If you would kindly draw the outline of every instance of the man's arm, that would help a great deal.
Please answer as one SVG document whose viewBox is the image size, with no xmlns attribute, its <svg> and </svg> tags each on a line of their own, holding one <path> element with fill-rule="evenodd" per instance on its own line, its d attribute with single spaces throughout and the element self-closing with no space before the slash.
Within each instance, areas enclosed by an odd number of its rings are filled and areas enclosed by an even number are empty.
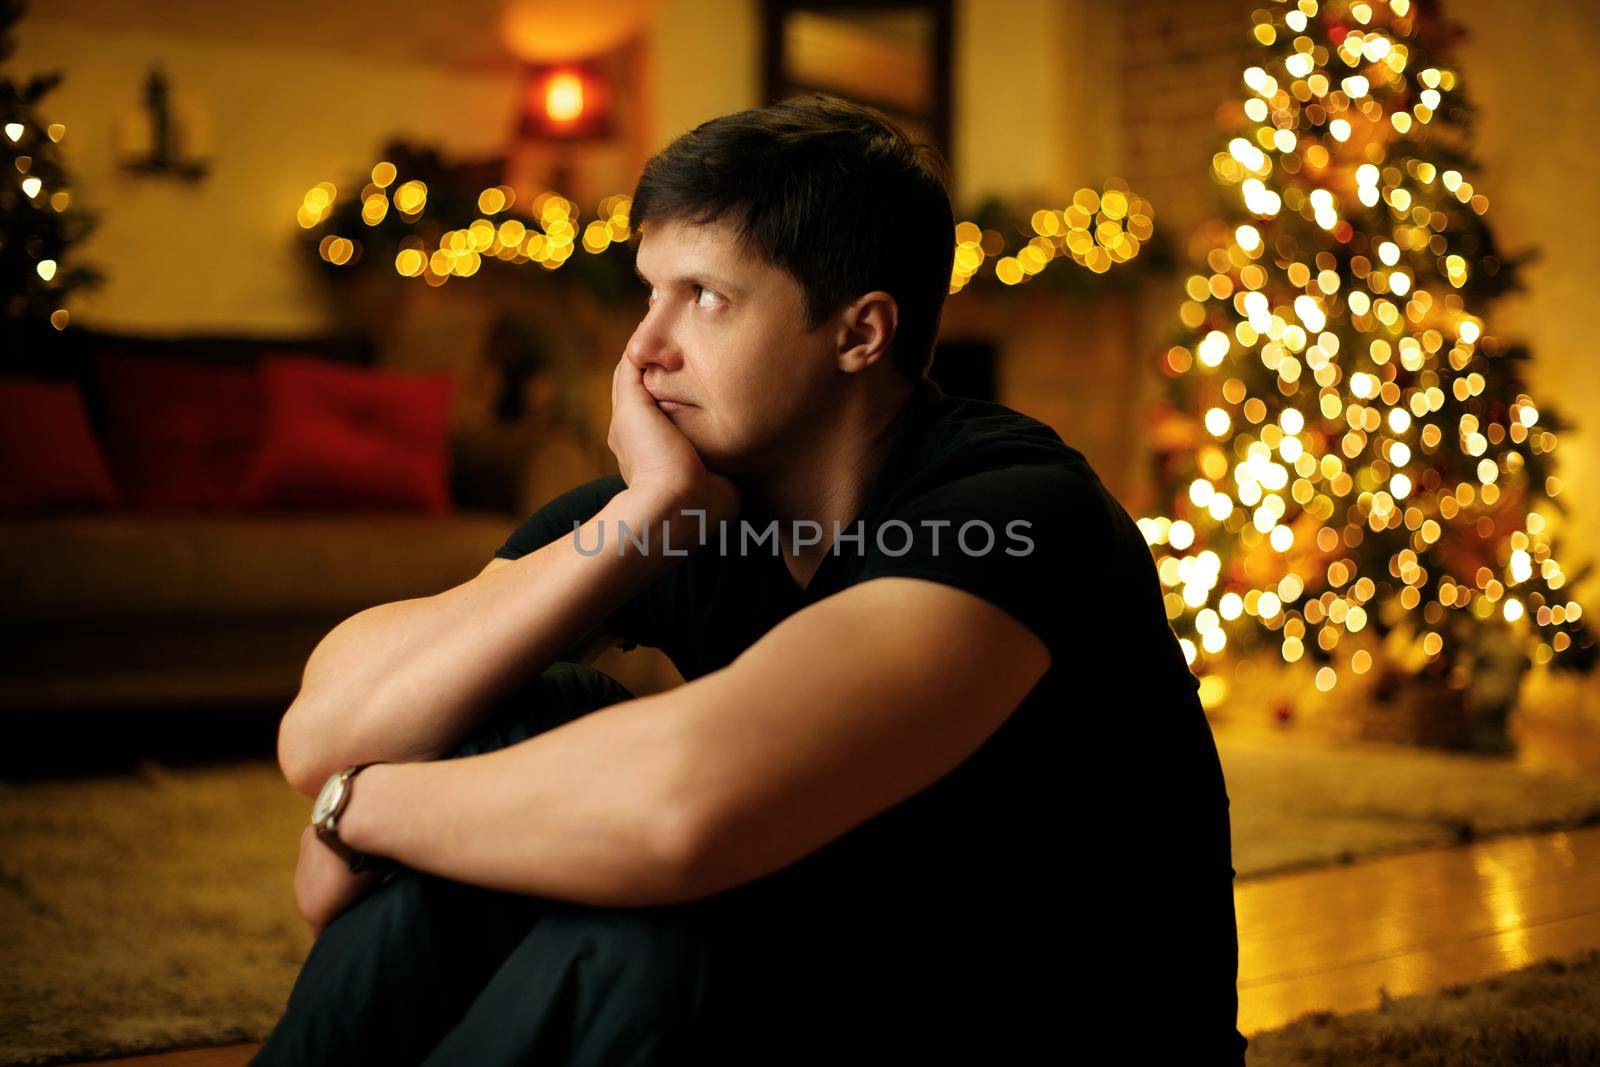
<svg viewBox="0 0 1600 1067">
<path fill-rule="evenodd" d="M 1033 631 L 982 598 L 936 582 L 882 577 L 852 587 L 788 617 L 727 667 L 667 692 L 609 706 L 510 747 L 463 759 L 369 768 L 359 779 L 339 832 L 350 846 L 469 884 L 600 905 L 635 907 L 703 897 L 776 871 L 942 778 L 989 738 L 1043 676 L 1051 658 Z"/>
<path fill-rule="evenodd" d="M 578 531 L 587 555 L 577 550 L 572 532 L 524 557 L 492 566 L 470 581 L 433 596 L 380 605 L 348 618 L 323 638 L 307 662 L 300 691 L 280 723 L 277 757 L 287 779 L 298 791 L 313 797 L 329 775 L 353 762 L 431 760 L 450 750 L 475 729 L 494 704 L 494 698 L 541 670 L 586 635 L 604 637 L 603 620 L 681 558 L 637 551 L 630 539 L 617 537 L 621 521 L 637 532 L 678 512 L 681 499 L 657 492 L 624 489 Z M 676 539 L 680 528 L 697 529 L 692 516 L 671 523 Z M 603 551 L 592 552 L 604 525 Z"/>
<path fill-rule="evenodd" d="M 300 692 L 280 723 L 277 754 L 286 778 L 298 791 L 314 797 L 327 776 L 354 762 L 433 760 L 452 749 L 490 714 L 496 698 L 547 666 L 562 652 L 595 636 L 606 617 L 684 557 L 662 551 L 662 521 L 672 520 L 673 544 L 684 548 L 704 529 L 738 512 L 739 491 L 731 480 L 706 470 L 693 445 L 659 409 L 643 384 L 643 372 L 625 356 L 618 361 L 612 379 L 612 419 L 608 439 L 626 486 L 578 531 L 587 552 L 598 541 L 602 522 L 607 535 L 603 551 L 586 555 L 577 551 L 571 533 L 506 566 L 487 568 L 478 577 L 435 596 L 382 605 L 349 618 L 321 641 L 307 663 Z M 655 551 L 636 551 L 633 540 L 617 536 L 624 521 L 635 535 L 648 528 Z"/>
</svg>

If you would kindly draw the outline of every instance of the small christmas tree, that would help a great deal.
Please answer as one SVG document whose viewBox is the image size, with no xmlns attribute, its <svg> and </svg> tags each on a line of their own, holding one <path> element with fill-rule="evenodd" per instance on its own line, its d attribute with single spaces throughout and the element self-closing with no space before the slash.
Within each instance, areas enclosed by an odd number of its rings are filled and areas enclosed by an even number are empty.
<svg viewBox="0 0 1600 1067">
<path fill-rule="evenodd" d="M 1156 457 L 1165 513 L 1140 519 L 1165 584 L 1169 617 L 1198 673 L 1213 672 L 1231 652 L 1269 647 L 1286 661 L 1320 663 L 1315 685 L 1327 692 L 1346 674 L 1383 668 L 1395 678 L 1437 677 L 1458 693 L 1510 647 L 1519 662 L 1590 669 L 1596 642 L 1571 588 L 1580 580 L 1558 562 L 1552 518 L 1564 492 L 1553 462 L 1562 421 L 1522 381 L 1529 352 L 1490 333 L 1492 302 L 1515 286 L 1517 261 L 1501 253 L 1485 220 L 1489 200 L 1469 181 L 1471 112 L 1447 55 L 1459 31 L 1419 0 L 1281 0 L 1256 12 L 1253 33 L 1262 57 L 1242 75 L 1250 95 L 1231 111 L 1233 136 L 1211 164 L 1228 216 L 1203 226 L 1191 247 L 1199 268 L 1185 283 L 1180 334 L 1161 362 L 1171 391 L 1156 420 Z"/>
<path fill-rule="evenodd" d="M 70 262 L 73 247 L 92 230 L 95 221 L 76 207 L 59 148 L 66 131 L 62 124 L 43 121 L 37 104 L 60 83 L 60 73 L 35 76 L 23 82 L 0 76 L 0 340 L 6 341 L 3 351 L 15 358 L 32 352 L 43 337 L 66 328 L 69 315 L 64 303 L 71 292 L 98 283 L 99 275 L 90 268 Z M 8 61 L 15 47 L 11 34 L 24 9 L 18 0 L 0 0 L 0 64 Z"/>
</svg>

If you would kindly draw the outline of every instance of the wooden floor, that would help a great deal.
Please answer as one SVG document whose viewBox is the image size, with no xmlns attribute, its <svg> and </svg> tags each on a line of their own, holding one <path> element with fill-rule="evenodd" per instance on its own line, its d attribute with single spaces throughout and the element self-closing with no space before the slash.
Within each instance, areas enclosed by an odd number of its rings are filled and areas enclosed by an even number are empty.
<svg viewBox="0 0 1600 1067">
<path fill-rule="evenodd" d="M 1309 1010 L 1352 1012 L 1377 1007 L 1380 985 L 1395 997 L 1479 979 L 1547 958 L 1600 946 L 1600 827 L 1575 831 L 1500 839 L 1465 847 L 1412 853 L 1340 867 L 1240 882 L 1235 893 L 1240 942 L 1240 1029 L 1247 1034 L 1276 1027 Z"/>
<path fill-rule="evenodd" d="M 1240 1028 L 1246 1035 L 1280 1026 L 1308 1010 L 1355 1012 L 1377 1006 L 1380 985 L 1395 997 L 1482 978 L 1545 958 L 1600 946 L 1600 827 L 1577 831 L 1501 839 L 1465 847 L 1409 853 L 1348 866 L 1248 880 L 1237 885 L 1236 901 L 1240 939 Z M 258 1045 L 237 1045 L 107 1061 L 126 1067 L 235 1067 L 246 1064 Z"/>
</svg>

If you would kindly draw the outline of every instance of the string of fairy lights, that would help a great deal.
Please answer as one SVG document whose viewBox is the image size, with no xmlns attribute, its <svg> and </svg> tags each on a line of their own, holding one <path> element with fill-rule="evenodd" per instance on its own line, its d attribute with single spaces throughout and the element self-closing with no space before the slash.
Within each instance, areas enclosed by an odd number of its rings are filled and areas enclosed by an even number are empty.
<svg viewBox="0 0 1600 1067">
<path fill-rule="evenodd" d="M 608 196 L 599 203 L 597 216 L 579 229 L 579 205 L 551 191 L 534 196 L 527 216 L 515 216 L 516 193 L 509 185 L 485 188 L 476 199 L 480 216 L 463 227 L 447 229 L 431 244 L 418 233 L 401 238 L 393 269 L 402 277 L 419 278 L 436 287 L 453 277 L 464 278 L 477 274 L 485 257 L 520 264 L 532 262 L 552 271 L 560 268 L 579 248 L 596 255 L 629 237 L 628 209 L 632 199 L 624 195 Z M 418 178 L 397 183 L 399 176 L 394 163 L 383 161 L 372 168 L 371 181 L 361 190 L 361 219 L 368 226 L 379 226 L 392 210 L 408 225 L 420 221 L 428 204 L 428 186 Z M 338 188 L 326 180 L 308 190 L 296 214 L 301 227 L 311 230 L 324 222 L 335 206 Z M 338 267 L 359 261 L 361 240 L 330 233 L 318 242 L 321 259 Z"/>
<path fill-rule="evenodd" d="M 1417 14 L 1411 0 L 1281 2 L 1257 12 L 1254 36 L 1270 57 L 1245 71 L 1243 114 L 1253 132 L 1233 138 L 1211 163 L 1215 179 L 1235 197 L 1242 220 L 1211 247 L 1204 272 L 1188 277 L 1179 317 L 1190 339 L 1166 352 L 1165 373 L 1193 383 L 1204 411 L 1185 491 L 1170 513 L 1138 520 L 1155 554 L 1169 617 L 1205 686 L 1223 686 L 1216 670 L 1239 627 L 1261 627 L 1290 664 L 1319 648 L 1328 662 L 1314 675 L 1318 690 L 1332 691 L 1344 669 L 1359 675 L 1374 667 L 1370 623 L 1383 611 L 1413 668 L 1450 654 L 1451 612 L 1469 624 L 1504 620 L 1536 664 L 1547 664 L 1569 648 L 1583 608 L 1562 592 L 1568 578 L 1551 549 L 1549 515 L 1530 504 L 1563 491 L 1558 477 L 1527 485 L 1528 460 L 1554 452 L 1558 442 L 1527 393 L 1504 396 L 1503 412 L 1486 404 L 1487 361 L 1497 356 L 1481 314 L 1462 294 L 1476 265 L 1445 234 L 1487 211 L 1489 201 L 1457 170 L 1431 162 L 1427 128 L 1458 87 L 1456 72 L 1433 65 L 1411 70 Z"/>
<path fill-rule="evenodd" d="M 41 178 L 29 173 L 33 160 L 28 154 L 16 157 L 15 166 L 20 176 L 19 185 L 24 196 L 36 205 L 47 203 L 51 209 L 59 214 L 67 211 L 72 199 L 72 193 L 66 189 L 46 189 Z M 40 280 L 48 285 L 56 278 L 60 266 L 55 258 L 37 258 L 33 268 Z M 29 129 L 24 123 L 15 121 L 4 124 L 3 132 L 12 144 L 19 144 Z M 50 312 L 49 321 L 58 330 L 65 330 L 71 314 L 65 307 L 57 307 Z M 66 134 L 66 126 L 60 123 L 53 123 L 44 128 L 45 135 L 52 143 L 59 143 Z"/>
<path fill-rule="evenodd" d="M 629 240 L 631 197 L 619 193 L 600 200 L 595 217 L 581 227 L 578 204 L 550 190 L 534 196 L 526 215 L 513 213 L 517 195 L 509 185 L 484 188 L 477 200 L 481 216 L 463 227 L 445 230 L 432 244 L 416 233 L 402 239 L 393 264 L 397 274 L 440 286 L 453 277 L 471 277 L 486 256 L 516 264 L 536 263 L 548 270 L 558 270 L 579 249 L 595 256 Z M 1118 179 L 1109 179 L 1101 189 L 1080 188 L 1064 209 L 1040 209 L 1031 215 L 1032 237 L 1012 254 L 1006 254 L 1006 235 L 968 220 L 959 223 L 949 293 L 960 292 L 986 268 L 1005 286 L 1024 284 L 1057 259 L 1068 259 L 1099 275 L 1136 257 L 1154 232 L 1154 208 Z M 378 162 L 360 195 L 362 221 L 371 228 L 380 225 L 393 210 L 409 225 L 422 219 L 429 195 L 425 182 L 415 179 L 399 183 L 394 163 Z M 307 191 L 296 214 L 301 227 L 310 230 L 322 225 L 334 211 L 338 189 L 325 180 Z M 361 258 L 361 238 L 328 233 L 317 243 L 320 258 L 335 266 L 351 265 Z"/>
<path fill-rule="evenodd" d="M 514 212 L 517 196 L 509 185 L 484 188 L 476 200 L 480 216 L 462 227 L 446 229 L 431 241 L 418 232 L 402 237 L 392 265 L 399 276 L 421 279 L 433 287 L 476 274 L 485 256 L 516 264 L 535 263 L 548 270 L 557 270 L 579 250 L 597 256 L 629 239 L 631 197 L 621 193 L 600 200 L 595 217 L 581 224 L 579 205 L 551 190 L 536 195 L 523 213 Z M 957 293 L 986 272 L 1005 286 L 1023 285 L 1059 259 L 1068 259 L 1098 275 L 1135 258 L 1154 233 L 1154 207 L 1114 177 L 1099 188 L 1079 188 L 1064 208 L 1042 208 L 1032 213 L 1026 243 L 1008 254 L 1008 235 L 970 220 L 958 223 L 949 293 Z M 368 227 L 379 227 L 392 213 L 408 225 L 421 222 L 428 204 L 428 186 L 420 179 L 401 180 L 394 162 L 377 162 L 359 193 L 361 221 Z M 339 191 L 331 181 L 321 181 L 306 192 L 295 215 L 302 229 L 322 227 L 334 212 Z M 327 233 L 318 241 L 319 256 L 338 268 L 360 262 L 364 245 L 359 235 Z M 63 213 L 72 200 L 69 190 L 45 190 L 40 177 L 27 175 L 28 156 L 18 157 L 21 189 L 29 199 Z M 40 279 L 49 284 L 59 265 L 48 257 L 35 264 Z M 11 122 L 2 129 L 14 144 L 20 141 L 27 129 L 21 122 Z M 56 329 L 66 329 L 70 312 L 61 306 L 49 316 Z M 45 131 L 52 142 L 61 141 L 66 126 L 55 122 Z"/>
<path fill-rule="evenodd" d="M 993 274 L 1002 284 L 1017 285 L 1040 273 L 1052 261 L 1063 256 L 1099 275 L 1134 258 L 1154 233 L 1154 209 L 1148 201 L 1132 193 L 1121 179 L 1109 179 L 1101 189 L 1079 188 L 1065 209 L 1040 209 L 1032 213 L 1030 223 L 1034 236 L 1014 254 L 1004 256 L 1005 236 L 995 229 L 983 230 L 970 220 L 958 223 L 950 293 L 957 293 L 975 278 L 987 259 L 993 259 Z"/>
</svg>

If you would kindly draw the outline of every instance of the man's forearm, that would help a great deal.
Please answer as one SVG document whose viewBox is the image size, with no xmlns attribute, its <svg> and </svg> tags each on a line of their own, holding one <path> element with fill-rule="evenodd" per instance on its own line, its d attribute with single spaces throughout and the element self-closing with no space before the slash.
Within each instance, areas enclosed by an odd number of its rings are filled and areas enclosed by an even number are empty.
<svg viewBox="0 0 1600 1067">
<path fill-rule="evenodd" d="M 600 906 L 645 906 L 690 898 L 688 822 L 675 811 L 674 795 L 681 794 L 689 758 L 679 717 L 653 705 L 669 695 L 658 694 L 605 707 L 514 745 L 475 756 L 436 761 L 377 765 L 363 770 L 353 784 L 352 797 L 338 825 L 339 836 L 350 848 L 390 858 L 413 868 L 473 885 Z"/>
<path fill-rule="evenodd" d="M 655 537 L 647 554 L 617 536 L 619 522 L 639 531 L 674 511 L 677 504 L 623 490 L 578 532 L 585 553 L 578 552 L 572 532 L 527 556 L 432 597 L 382 606 L 347 620 L 327 636 L 309 661 L 302 689 L 280 725 L 279 758 L 287 776 L 298 790 L 312 796 L 328 774 L 354 762 L 430 760 L 455 747 L 491 711 L 495 698 L 542 669 L 681 558 L 660 553 Z M 602 522 L 605 528 L 604 550 L 593 554 Z M 673 523 L 674 545 L 685 540 Z"/>
</svg>

